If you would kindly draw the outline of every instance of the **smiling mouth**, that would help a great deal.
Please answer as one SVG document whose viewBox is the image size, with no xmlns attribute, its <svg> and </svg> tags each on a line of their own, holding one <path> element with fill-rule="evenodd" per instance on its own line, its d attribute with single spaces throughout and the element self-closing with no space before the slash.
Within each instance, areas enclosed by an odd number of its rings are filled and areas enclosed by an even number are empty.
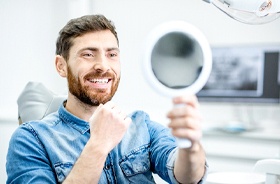
<svg viewBox="0 0 280 184">
<path fill-rule="evenodd" d="M 112 80 L 110 79 L 106 78 L 104 79 L 90 79 L 88 80 L 92 83 L 99 84 L 106 84 L 110 81 Z"/>
</svg>

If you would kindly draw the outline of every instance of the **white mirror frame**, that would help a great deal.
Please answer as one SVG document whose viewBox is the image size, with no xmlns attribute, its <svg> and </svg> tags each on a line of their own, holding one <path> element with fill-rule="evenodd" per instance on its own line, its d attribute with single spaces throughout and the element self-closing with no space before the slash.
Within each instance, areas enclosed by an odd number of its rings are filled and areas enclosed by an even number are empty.
<svg viewBox="0 0 280 184">
<path fill-rule="evenodd" d="M 206 83 L 208 79 L 211 72 L 212 66 L 212 54 L 210 46 L 206 38 L 201 31 L 192 25 L 186 22 L 182 21 L 173 21 L 165 23 L 158 26 L 153 30 L 151 32 L 148 36 L 145 48 L 143 66 L 144 75 L 152 88 L 159 93 L 169 97 L 172 97 L 182 95 L 191 95 L 195 94 L 201 90 Z M 202 70 L 198 77 L 194 82 L 194 83 L 184 88 L 178 89 L 169 88 L 161 83 L 156 77 L 153 72 L 152 67 L 151 59 L 153 48 L 160 38 L 167 34 L 173 32 L 178 32 L 182 33 L 196 41 L 201 48 L 203 55 L 203 65 Z"/>
</svg>

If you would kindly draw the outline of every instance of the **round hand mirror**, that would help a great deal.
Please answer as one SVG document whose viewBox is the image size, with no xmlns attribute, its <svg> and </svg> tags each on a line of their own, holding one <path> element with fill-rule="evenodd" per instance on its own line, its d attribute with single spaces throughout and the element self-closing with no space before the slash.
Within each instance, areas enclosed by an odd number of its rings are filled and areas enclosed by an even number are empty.
<svg viewBox="0 0 280 184">
<path fill-rule="evenodd" d="M 168 22 L 158 26 L 148 36 L 144 59 L 144 74 L 151 87 L 159 93 L 168 97 L 173 97 L 183 95 L 193 95 L 202 89 L 207 81 L 211 71 L 212 65 L 212 57 L 210 45 L 201 31 L 189 23 L 181 21 L 175 21 L 173 22 Z M 185 139 L 184 140 L 178 139 L 178 147 L 190 147 L 191 145 L 190 141 Z"/>
</svg>

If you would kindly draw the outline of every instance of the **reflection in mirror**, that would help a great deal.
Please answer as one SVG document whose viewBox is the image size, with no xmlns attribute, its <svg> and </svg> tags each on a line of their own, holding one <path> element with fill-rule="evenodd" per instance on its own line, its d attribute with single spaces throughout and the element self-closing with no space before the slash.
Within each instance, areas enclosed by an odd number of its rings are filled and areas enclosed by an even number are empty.
<svg viewBox="0 0 280 184">
<path fill-rule="evenodd" d="M 181 32 L 172 32 L 163 36 L 156 42 L 154 47 L 152 51 L 151 60 L 152 68 L 153 72 L 156 77 L 161 83 L 167 87 L 175 89 L 179 89 L 188 87 L 196 81 L 202 69 L 204 57 L 202 51 L 200 45 L 188 35 Z"/>
</svg>

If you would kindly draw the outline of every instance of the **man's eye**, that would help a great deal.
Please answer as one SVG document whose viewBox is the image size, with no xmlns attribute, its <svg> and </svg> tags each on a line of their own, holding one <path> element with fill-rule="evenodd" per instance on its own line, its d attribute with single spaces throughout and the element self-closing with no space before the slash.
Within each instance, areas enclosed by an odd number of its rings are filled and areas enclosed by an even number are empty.
<svg viewBox="0 0 280 184">
<path fill-rule="evenodd" d="M 118 55 L 115 53 L 109 53 L 109 57 L 116 57 Z"/>
<path fill-rule="evenodd" d="M 84 57 L 93 57 L 93 54 L 87 53 L 83 54 Z"/>
</svg>

